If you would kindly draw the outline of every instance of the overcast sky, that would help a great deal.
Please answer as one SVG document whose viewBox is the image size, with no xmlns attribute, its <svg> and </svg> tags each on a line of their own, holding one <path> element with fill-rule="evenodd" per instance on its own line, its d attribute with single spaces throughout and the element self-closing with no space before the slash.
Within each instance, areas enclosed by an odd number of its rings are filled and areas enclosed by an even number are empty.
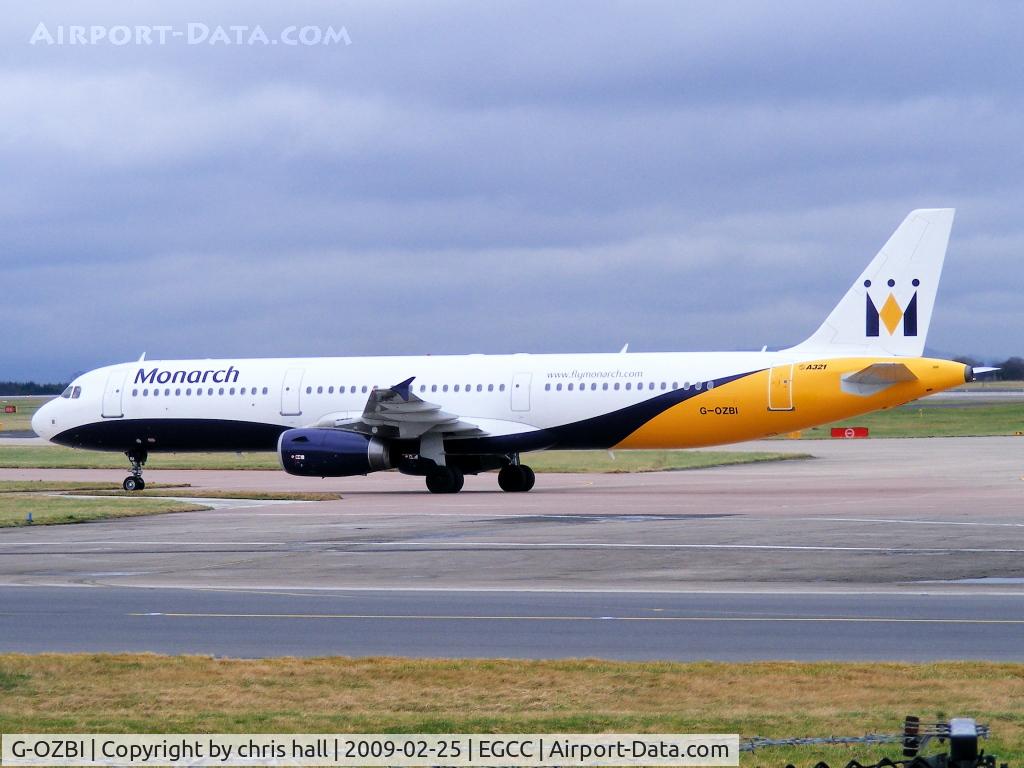
<svg viewBox="0 0 1024 768">
<path fill-rule="evenodd" d="M 1017 3 L 426 3 L 246 2 L 8 3 L 0 36 L 0 329 L 0 379 L 65 380 L 74 372 L 147 355 L 151 358 L 498 352 L 615 351 L 746 349 L 793 344 L 811 333 L 911 208 L 952 206 L 958 210 L 928 346 L 937 352 L 994 358 L 1023 353 L 1024 305 L 1024 5 Z M 155 44 L 48 45 L 39 25 L 55 40 L 62 26 L 169 26 L 185 35 Z M 347 38 L 328 45 L 284 45 L 290 26 L 343 29 Z M 250 27 L 226 45 L 195 40 L 220 25 Z M 257 25 L 271 42 L 247 44 Z"/>
</svg>

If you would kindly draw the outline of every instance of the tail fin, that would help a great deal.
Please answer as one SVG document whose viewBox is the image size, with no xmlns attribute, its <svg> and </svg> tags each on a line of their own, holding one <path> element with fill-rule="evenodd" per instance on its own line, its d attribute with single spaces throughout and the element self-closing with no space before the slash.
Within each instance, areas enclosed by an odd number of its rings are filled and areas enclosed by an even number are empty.
<svg viewBox="0 0 1024 768">
<path fill-rule="evenodd" d="M 829 354 L 913 356 L 922 356 L 954 215 L 954 209 L 922 209 L 911 212 L 886 243 L 820 327 L 810 338 L 793 348 L 802 352 L 822 350 Z"/>
</svg>

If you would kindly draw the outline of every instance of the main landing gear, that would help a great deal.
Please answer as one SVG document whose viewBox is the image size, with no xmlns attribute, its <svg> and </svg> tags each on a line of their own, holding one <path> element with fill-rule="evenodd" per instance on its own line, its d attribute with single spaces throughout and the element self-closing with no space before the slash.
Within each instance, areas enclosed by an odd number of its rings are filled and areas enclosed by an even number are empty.
<svg viewBox="0 0 1024 768">
<path fill-rule="evenodd" d="M 432 493 L 456 493 L 462 490 L 464 483 L 464 471 L 457 466 L 432 466 L 426 473 L 426 487 Z M 516 463 L 511 463 L 502 467 L 498 474 L 498 485 L 505 492 L 529 492 L 535 485 L 535 473 L 530 467 Z M 477 473 L 476 466 L 467 469 L 472 475 Z"/>
<path fill-rule="evenodd" d="M 426 475 L 426 486 L 431 493 L 457 493 L 464 487 L 464 475 L 462 471 L 454 467 L 442 466 L 437 466 Z"/>
<path fill-rule="evenodd" d="M 528 492 L 534 487 L 535 481 L 535 473 L 530 467 L 520 464 L 509 464 L 500 470 L 498 476 L 498 482 L 499 486 L 503 491 L 510 492 Z"/>
<path fill-rule="evenodd" d="M 130 492 L 135 491 L 142 491 L 145 487 L 145 483 L 142 477 L 143 467 L 148 457 L 147 451 L 130 450 L 125 452 L 132 466 L 131 475 L 125 478 L 122 484 L 123 489 Z"/>
</svg>

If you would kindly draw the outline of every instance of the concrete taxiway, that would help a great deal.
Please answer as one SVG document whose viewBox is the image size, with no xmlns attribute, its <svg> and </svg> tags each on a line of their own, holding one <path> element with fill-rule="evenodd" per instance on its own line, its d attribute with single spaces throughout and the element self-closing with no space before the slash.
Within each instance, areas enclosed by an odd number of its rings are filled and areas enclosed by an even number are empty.
<svg viewBox="0 0 1024 768">
<path fill-rule="evenodd" d="M 55 527 L 0 530 L 0 650 L 147 650 L 241 655 L 375 653 L 437 656 L 600 656 L 618 658 L 983 658 L 1024 660 L 1024 437 L 748 444 L 743 449 L 809 451 L 813 460 L 679 472 L 624 475 L 542 475 L 531 494 L 502 494 L 491 475 L 468 479 L 463 494 L 429 496 L 419 480 L 391 473 L 320 482 L 273 472 L 147 472 L 147 480 L 214 488 L 337 490 L 340 500 L 286 505 L 255 502 L 200 512 Z M 0 479 L 120 479 L 122 472 L 76 470 L 0 470 Z"/>
</svg>

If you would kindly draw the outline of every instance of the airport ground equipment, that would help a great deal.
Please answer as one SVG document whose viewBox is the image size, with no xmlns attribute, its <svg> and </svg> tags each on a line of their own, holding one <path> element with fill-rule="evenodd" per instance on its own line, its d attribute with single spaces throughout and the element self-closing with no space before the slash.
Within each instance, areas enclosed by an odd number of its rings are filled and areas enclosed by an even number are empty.
<svg viewBox="0 0 1024 768">
<path fill-rule="evenodd" d="M 993 755 L 987 755 L 978 746 L 979 740 L 989 736 L 989 726 L 976 723 L 972 718 L 953 718 L 943 723 L 923 723 L 917 716 L 907 716 L 902 733 L 882 734 L 869 734 L 858 737 L 811 737 L 770 739 L 755 737 L 741 742 L 740 751 L 749 752 L 768 747 L 786 746 L 848 745 L 852 744 L 875 745 L 902 743 L 903 747 L 903 759 L 895 760 L 885 757 L 873 762 L 863 763 L 855 759 L 846 763 L 845 768 L 996 768 L 997 758 Z M 946 749 L 927 756 L 921 753 L 932 742 L 937 742 Z M 826 762 L 819 761 L 812 768 L 830 768 Z M 999 768 L 1008 768 L 1007 763 L 1001 763 Z M 791 763 L 787 768 L 795 768 Z"/>
</svg>

